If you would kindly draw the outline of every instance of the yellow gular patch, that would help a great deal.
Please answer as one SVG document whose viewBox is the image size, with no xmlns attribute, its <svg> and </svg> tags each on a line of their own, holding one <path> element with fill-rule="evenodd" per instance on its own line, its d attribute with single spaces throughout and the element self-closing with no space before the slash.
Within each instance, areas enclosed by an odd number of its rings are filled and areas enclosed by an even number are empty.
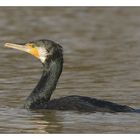
<svg viewBox="0 0 140 140">
<path fill-rule="evenodd" d="M 29 49 L 29 53 L 33 55 L 35 57 L 39 58 L 39 53 L 37 48 L 32 46 L 34 45 L 32 44 L 26 44 L 27 48 Z"/>
<path fill-rule="evenodd" d="M 39 58 L 39 54 L 37 48 L 31 48 L 30 51 L 31 54 L 36 57 Z"/>
</svg>

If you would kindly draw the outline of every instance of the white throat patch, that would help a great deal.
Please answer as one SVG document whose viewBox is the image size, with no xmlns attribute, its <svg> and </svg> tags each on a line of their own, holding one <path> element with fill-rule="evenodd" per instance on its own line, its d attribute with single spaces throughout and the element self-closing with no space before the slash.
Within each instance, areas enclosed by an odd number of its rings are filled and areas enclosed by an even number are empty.
<svg viewBox="0 0 140 140">
<path fill-rule="evenodd" d="M 42 63 L 44 63 L 46 59 L 47 55 L 47 52 L 45 48 L 43 47 L 39 47 L 37 48 L 39 53 L 39 57 Z"/>
</svg>

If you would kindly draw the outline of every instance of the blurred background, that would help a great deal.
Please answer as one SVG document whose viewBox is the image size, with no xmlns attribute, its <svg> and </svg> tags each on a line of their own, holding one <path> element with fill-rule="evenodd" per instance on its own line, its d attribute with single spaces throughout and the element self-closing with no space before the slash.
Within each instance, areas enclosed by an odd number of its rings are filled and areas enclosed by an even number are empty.
<svg viewBox="0 0 140 140">
<path fill-rule="evenodd" d="M 36 111 L 29 111 L 22 108 L 24 101 L 36 85 L 40 78 L 42 70 L 40 62 L 31 56 L 25 53 L 3 47 L 5 42 L 22 43 L 39 39 L 49 39 L 57 42 L 64 47 L 64 68 L 58 84 L 52 98 L 56 98 L 71 95 L 80 95 L 93 97 L 131 106 L 131 107 L 140 109 L 140 105 L 139 101 L 140 97 L 140 19 L 140 8 L 126 8 L 115 7 L 111 8 L 83 7 L 0 7 L 0 133 L 140 133 L 140 119 L 139 114 L 125 113 L 119 113 L 115 114 L 107 113 L 84 113 L 64 111 L 44 111 L 40 110 Z"/>
</svg>

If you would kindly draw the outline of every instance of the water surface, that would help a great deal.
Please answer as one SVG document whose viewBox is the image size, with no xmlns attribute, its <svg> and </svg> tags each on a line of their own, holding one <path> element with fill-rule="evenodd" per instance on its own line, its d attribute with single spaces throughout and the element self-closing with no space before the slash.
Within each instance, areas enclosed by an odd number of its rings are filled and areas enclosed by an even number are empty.
<svg viewBox="0 0 140 140">
<path fill-rule="evenodd" d="M 24 101 L 40 79 L 42 68 L 40 62 L 26 53 L 2 47 L 4 42 L 26 42 L 37 39 L 50 39 L 55 41 L 62 45 L 64 49 L 64 69 L 56 89 L 52 97 L 55 98 L 71 95 L 80 95 L 93 97 L 131 106 L 131 107 L 140 109 L 140 105 L 139 101 L 140 97 L 140 20 L 140 8 L 89 8 L 85 7 L 79 8 L 77 7 L 73 8 L 33 7 L 0 7 L 0 91 L 0 133 L 140 133 L 140 115 L 135 113 L 84 113 L 68 111 L 48 111 L 42 110 L 32 111 L 26 110 L 22 108 Z"/>
</svg>

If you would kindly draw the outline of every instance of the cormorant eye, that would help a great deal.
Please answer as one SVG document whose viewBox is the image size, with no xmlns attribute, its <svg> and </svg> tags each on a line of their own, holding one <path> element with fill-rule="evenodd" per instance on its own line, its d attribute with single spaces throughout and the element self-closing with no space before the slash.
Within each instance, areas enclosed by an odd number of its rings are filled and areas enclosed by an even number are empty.
<svg viewBox="0 0 140 140">
<path fill-rule="evenodd" d="M 26 45 L 26 46 L 34 48 L 36 47 L 36 45 L 32 43 L 28 43 L 24 45 Z"/>
<path fill-rule="evenodd" d="M 35 48 L 35 44 L 30 45 L 34 48 Z"/>
</svg>

